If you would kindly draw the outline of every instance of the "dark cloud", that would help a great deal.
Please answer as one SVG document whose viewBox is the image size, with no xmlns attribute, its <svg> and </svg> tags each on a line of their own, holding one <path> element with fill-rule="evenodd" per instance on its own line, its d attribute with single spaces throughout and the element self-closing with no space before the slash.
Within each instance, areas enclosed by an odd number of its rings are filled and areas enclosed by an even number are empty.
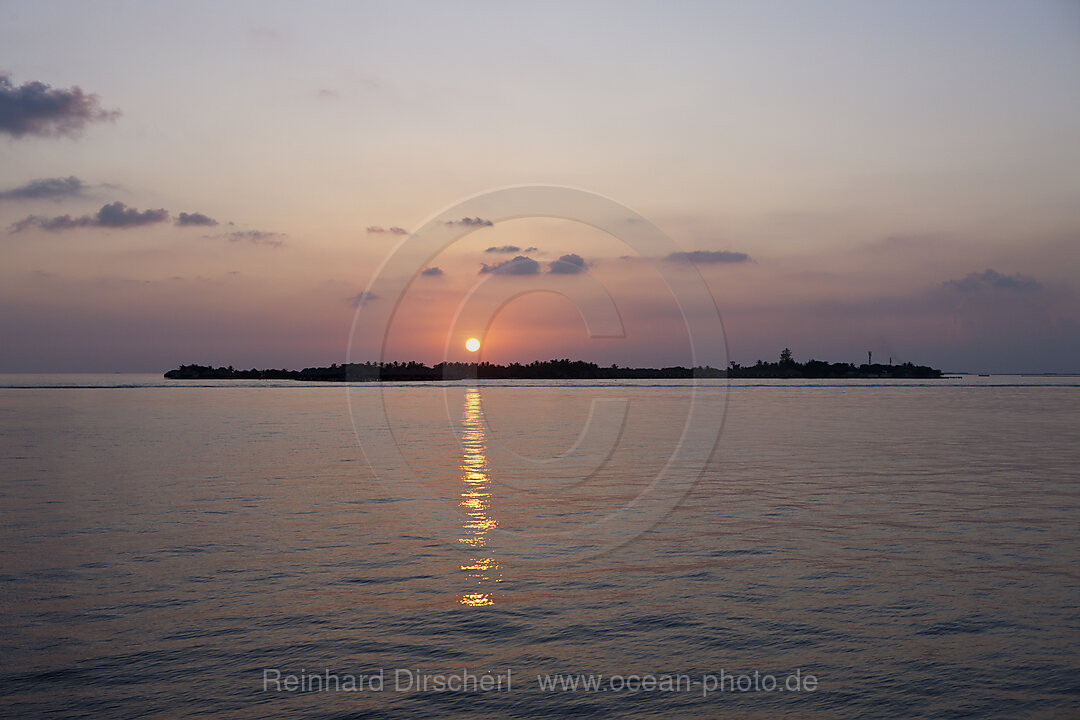
<svg viewBox="0 0 1080 720">
<path fill-rule="evenodd" d="M 1004 275 L 992 269 L 988 269 L 980 273 L 973 272 L 957 280 L 949 280 L 942 283 L 946 288 L 967 293 L 991 289 L 997 289 L 1021 292 L 1030 292 L 1042 289 L 1042 284 L 1033 278 L 1018 273 L 1011 275 Z"/>
<path fill-rule="evenodd" d="M 375 301 L 379 299 L 379 296 L 374 293 L 365 291 L 349 297 L 347 301 L 358 308 Z"/>
<path fill-rule="evenodd" d="M 457 221 L 445 221 L 447 225 L 467 226 L 474 227 L 488 227 L 493 226 L 493 222 L 489 220 L 478 217 L 465 217 Z"/>
<path fill-rule="evenodd" d="M 403 228 L 397 226 L 393 226 L 388 228 L 384 228 L 380 226 L 370 226 L 366 228 L 366 232 L 370 234 L 384 234 L 407 235 L 408 231 Z"/>
<path fill-rule="evenodd" d="M 134 227 L 168 221 L 169 213 L 162 208 L 142 211 L 127 207 L 124 203 L 118 201 L 103 206 L 96 215 L 97 226 L 115 228 Z"/>
<path fill-rule="evenodd" d="M 84 93 L 78 86 L 67 89 L 57 89 L 41 82 L 28 82 L 18 86 L 14 85 L 7 73 L 0 73 L 0 131 L 19 139 L 25 135 L 33 135 L 45 137 L 76 136 L 90 122 L 111 121 L 120 115 L 119 111 L 100 109 L 97 95 Z"/>
<path fill-rule="evenodd" d="M 484 274 L 492 273 L 510 275 L 531 275 L 540 273 L 540 266 L 538 262 L 526 256 L 518 256 L 513 259 L 490 265 L 483 263 L 479 273 Z"/>
<path fill-rule="evenodd" d="M 34 227 L 52 231 L 80 227 L 84 226 L 82 223 L 91 219 L 87 216 L 80 218 L 73 218 L 69 215 L 57 216 L 52 218 L 48 218 L 32 215 L 18 221 L 10 226 L 9 231 L 12 234 L 21 232 Z"/>
<path fill-rule="evenodd" d="M 77 177 L 71 176 L 66 178 L 51 178 L 34 180 L 23 185 L 6 191 L 0 191 L 0 200 L 41 199 L 57 199 L 80 196 L 85 188 L 84 183 Z"/>
<path fill-rule="evenodd" d="M 441 276 L 445 274 L 441 267 L 437 266 L 433 266 L 424 269 L 420 274 L 423 276 Z"/>
<path fill-rule="evenodd" d="M 562 256 L 550 264 L 549 273 L 558 274 L 576 274 L 585 271 L 586 267 L 584 259 L 576 254 L 571 253 Z"/>
<path fill-rule="evenodd" d="M 523 249 L 521 247 L 514 245 L 504 245 L 502 246 L 492 246 L 485 249 L 484 252 L 487 253 L 512 254 L 517 253 L 527 253 L 536 252 L 540 249 L 534 246 L 527 247 Z"/>
<path fill-rule="evenodd" d="M 746 253 L 727 251 L 702 251 L 679 252 L 675 252 L 670 254 L 667 259 L 672 261 L 696 263 L 701 264 L 734 263 L 747 262 L 750 258 Z"/>
<path fill-rule="evenodd" d="M 168 212 L 163 209 L 154 209 L 143 211 L 127 207 L 124 203 L 117 201 L 104 206 L 95 214 L 74 218 L 69 215 L 65 215 L 48 218 L 32 215 L 17 222 L 11 228 L 11 232 L 15 233 L 34 227 L 50 231 L 57 231 L 78 228 L 92 227 L 113 228 L 130 228 L 165 222 L 170 218 Z"/>
<path fill-rule="evenodd" d="M 176 226 L 214 226 L 218 225 L 218 221 L 203 214 L 198 212 L 192 213 L 181 212 L 175 222 Z"/>
<path fill-rule="evenodd" d="M 281 247 L 285 243 L 280 239 L 286 236 L 281 233 L 254 230 L 246 231 L 235 231 L 216 236 L 218 238 L 225 239 L 231 242 L 247 242 L 253 244 L 274 247 Z"/>
</svg>

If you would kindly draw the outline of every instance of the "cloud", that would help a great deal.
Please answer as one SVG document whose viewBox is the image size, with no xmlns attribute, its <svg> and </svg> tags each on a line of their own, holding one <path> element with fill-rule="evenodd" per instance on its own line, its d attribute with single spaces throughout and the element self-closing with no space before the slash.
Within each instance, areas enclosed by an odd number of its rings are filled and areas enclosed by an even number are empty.
<svg viewBox="0 0 1080 720">
<path fill-rule="evenodd" d="M 218 225 L 218 221 L 203 214 L 198 212 L 192 213 L 181 212 L 175 222 L 176 226 L 214 226 Z"/>
<path fill-rule="evenodd" d="M 540 266 L 538 262 L 526 256 L 518 256 L 513 259 L 491 265 L 483 264 L 479 272 L 481 274 L 486 274 L 490 273 L 510 275 L 531 275 L 540 273 Z"/>
<path fill-rule="evenodd" d="M 576 254 L 571 253 L 562 256 L 550 264 L 549 273 L 558 274 L 576 274 L 585 271 L 586 267 L 584 259 Z"/>
<path fill-rule="evenodd" d="M 249 230 L 247 231 L 235 231 L 216 236 L 214 237 L 234 242 L 248 242 L 252 244 L 274 247 L 281 247 L 285 243 L 280 239 L 286 236 L 282 233 L 270 232 L 255 230 Z"/>
<path fill-rule="evenodd" d="M 493 226 L 493 222 L 489 220 L 478 217 L 465 217 L 457 221 L 446 221 L 446 225 L 466 226 L 475 227 L 488 227 Z"/>
<path fill-rule="evenodd" d="M 437 266 L 433 266 L 423 269 L 420 274 L 423 276 L 441 276 L 445 274 L 441 267 Z"/>
<path fill-rule="evenodd" d="M 141 212 L 133 208 L 128 207 L 123 203 L 118 201 L 103 206 L 96 215 L 97 224 L 102 227 L 118 228 L 129 227 L 134 227 L 166 221 L 169 219 L 169 213 L 163 209 L 146 210 Z"/>
<path fill-rule="evenodd" d="M 750 257 L 746 253 L 727 251 L 699 251 L 679 252 L 675 252 L 668 255 L 667 259 L 672 261 L 705 264 L 728 263 L 737 263 L 749 261 Z"/>
<path fill-rule="evenodd" d="M 48 218 L 32 215 L 18 221 L 10 226 L 9 231 L 10 234 L 18 233 L 33 227 L 37 227 L 43 229 L 53 231 L 84 226 L 81 221 L 88 221 L 90 218 L 86 216 L 74 220 L 70 215 L 58 216 L 52 218 Z"/>
<path fill-rule="evenodd" d="M 992 269 L 988 269 L 980 273 L 976 272 L 970 273 L 958 280 L 949 280 L 942 283 L 945 287 L 956 291 L 968 293 L 986 290 L 1004 290 L 1022 292 L 1030 292 L 1042 289 L 1042 284 L 1033 278 L 1018 273 L 1011 275 L 1004 275 Z"/>
<path fill-rule="evenodd" d="M 522 252 L 522 250 L 519 246 L 511 245 L 505 245 L 503 246 L 495 246 L 489 247 L 484 250 L 485 253 L 504 253 L 509 254 Z"/>
<path fill-rule="evenodd" d="M 163 209 L 154 209 L 143 211 L 127 207 L 124 203 L 117 201 L 104 206 L 95 214 L 73 218 L 69 215 L 65 215 L 48 218 L 31 215 L 19 221 L 12 226 L 10 232 L 15 233 L 34 227 L 50 231 L 56 231 L 86 227 L 115 228 L 119 229 L 137 227 L 164 222 L 170 218 L 168 212 Z"/>
<path fill-rule="evenodd" d="M 347 301 L 351 304 L 359 308 L 371 302 L 373 302 L 379 299 L 378 295 L 374 293 L 365 291 L 349 297 Z"/>
<path fill-rule="evenodd" d="M 67 89 L 56 89 L 44 83 L 35 81 L 15 86 L 7 73 L 0 73 L 0 133 L 6 133 L 17 139 L 29 134 L 44 137 L 77 136 L 89 122 L 111 121 L 120 115 L 119 111 L 100 109 L 98 95 L 86 94 L 78 86 Z"/>
<path fill-rule="evenodd" d="M 380 226 L 370 226 L 366 228 L 366 232 L 370 234 L 384 234 L 407 235 L 408 231 L 402 227 L 394 226 L 388 228 L 384 228 Z"/>
<path fill-rule="evenodd" d="M 66 178 L 52 178 L 33 180 L 21 186 L 4 191 L 0 191 L 0 200 L 47 199 L 57 199 L 80 196 L 85 187 L 84 183 L 77 177 L 70 176 Z"/>
</svg>

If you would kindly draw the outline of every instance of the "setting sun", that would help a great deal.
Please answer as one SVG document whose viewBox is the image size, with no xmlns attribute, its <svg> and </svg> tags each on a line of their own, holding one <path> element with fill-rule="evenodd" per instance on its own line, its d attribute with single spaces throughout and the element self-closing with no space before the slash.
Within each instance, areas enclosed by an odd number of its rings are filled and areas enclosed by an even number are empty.
<svg viewBox="0 0 1080 720">
<path fill-rule="evenodd" d="M 480 347 L 480 341 L 476 338 L 469 338 L 465 344 L 466 349 L 470 352 L 477 352 Z"/>
</svg>

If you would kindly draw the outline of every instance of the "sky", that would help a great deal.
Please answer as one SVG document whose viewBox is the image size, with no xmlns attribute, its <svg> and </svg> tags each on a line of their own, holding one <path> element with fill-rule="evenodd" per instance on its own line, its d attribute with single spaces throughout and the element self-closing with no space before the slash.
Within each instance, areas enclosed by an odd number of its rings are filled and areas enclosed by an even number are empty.
<svg viewBox="0 0 1080 720">
<path fill-rule="evenodd" d="M 469 298 L 485 293 L 482 360 L 505 362 L 567 357 L 638 366 L 774 360 L 785 346 L 800 360 L 912 362 L 969 372 L 1080 372 L 1080 4 L 1069 0 L 910 2 L 182 3 L 94 2 L 0 2 L 0 372 L 161 372 L 182 363 L 293 368 L 364 359 L 436 361 L 467 358 L 451 328 Z M 552 216 L 499 219 L 461 213 L 471 200 L 511 186 L 571 187 L 615 203 L 671 240 L 664 253 L 641 253 L 585 217 Z M 385 264 L 426 226 L 461 237 L 401 277 L 387 278 Z M 581 299 L 616 307 L 623 328 L 617 337 L 591 337 Z M 669 280 L 683 272 L 704 282 L 714 303 L 682 308 Z M 699 343 L 687 328 L 686 316 L 718 311 L 724 329 Z M 407 280 L 403 296 L 385 289 Z"/>
</svg>

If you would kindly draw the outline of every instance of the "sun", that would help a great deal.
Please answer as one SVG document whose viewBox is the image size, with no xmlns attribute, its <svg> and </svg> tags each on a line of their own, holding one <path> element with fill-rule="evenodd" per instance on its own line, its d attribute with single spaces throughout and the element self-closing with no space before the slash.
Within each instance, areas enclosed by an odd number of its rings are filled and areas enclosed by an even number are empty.
<svg viewBox="0 0 1080 720">
<path fill-rule="evenodd" d="M 470 352 L 477 352 L 480 347 L 480 341 L 476 338 L 473 337 L 468 339 L 465 344 L 465 348 Z"/>
</svg>

